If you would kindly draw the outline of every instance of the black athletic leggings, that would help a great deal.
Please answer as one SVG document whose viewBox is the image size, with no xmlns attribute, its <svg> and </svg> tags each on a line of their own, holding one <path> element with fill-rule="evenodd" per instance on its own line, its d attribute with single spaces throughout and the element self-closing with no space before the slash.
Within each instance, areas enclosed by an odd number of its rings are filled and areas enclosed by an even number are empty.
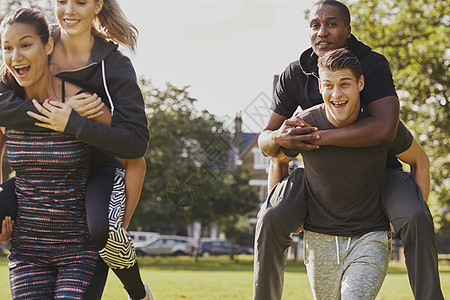
<svg viewBox="0 0 450 300">
<path fill-rule="evenodd" d="M 100 251 L 106 245 L 109 233 L 108 210 L 116 172 L 116 168 L 112 167 L 92 169 L 86 187 L 86 199 L 85 199 L 87 223 L 92 238 L 96 243 Z M 141 279 L 137 262 L 132 267 L 124 269 L 113 269 L 114 273 L 118 276 L 128 293 L 132 299 L 142 299 L 145 295 L 145 290 Z M 17 209 L 17 199 L 15 191 L 15 178 L 10 178 L 0 185 L 3 190 L 0 193 L 0 222 L 7 216 L 11 216 L 15 220 Z M 108 271 L 107 265 L 100 259 L 93 279 L 87 290 L 85 299 L 91 300 L 100 299 L 106 282 Z"/>
</svg>

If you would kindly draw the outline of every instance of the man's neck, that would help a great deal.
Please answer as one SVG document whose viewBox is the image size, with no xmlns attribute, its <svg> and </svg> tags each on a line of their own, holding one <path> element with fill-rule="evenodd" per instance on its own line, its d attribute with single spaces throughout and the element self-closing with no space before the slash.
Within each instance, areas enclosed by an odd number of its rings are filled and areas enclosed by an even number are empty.
<svg viewBox="0 0 450 300">
<path fill-rule="evenodd" d="M 346 119 L 344 120 L 336 120 L 333 116 L 333 115 L 328 109 L 326 105 L 324 105 L 324 108 L 326 116 L 329 122 L 337 128 L 348 126 L 352 124 L 358 120 L 359 113 L 361 109 L 360 104 L 361 103 L 359 103 L 353 114 Z"/>
</svg>

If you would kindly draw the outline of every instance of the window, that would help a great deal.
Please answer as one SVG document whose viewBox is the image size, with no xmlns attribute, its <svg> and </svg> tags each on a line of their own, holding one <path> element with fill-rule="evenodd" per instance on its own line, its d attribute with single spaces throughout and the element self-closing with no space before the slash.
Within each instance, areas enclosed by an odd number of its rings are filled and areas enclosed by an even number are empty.
<svg viewBox="0 0 450 300">
<path fill-rule="evenodd" d="M 266 157 L 260 152 L 259 148 L 255 147 L 251 149 L 254 155 L 254 169 L 260 170 L 264 170 L 269 167 L 270 161 L 270 157 Z"/>
</svg>

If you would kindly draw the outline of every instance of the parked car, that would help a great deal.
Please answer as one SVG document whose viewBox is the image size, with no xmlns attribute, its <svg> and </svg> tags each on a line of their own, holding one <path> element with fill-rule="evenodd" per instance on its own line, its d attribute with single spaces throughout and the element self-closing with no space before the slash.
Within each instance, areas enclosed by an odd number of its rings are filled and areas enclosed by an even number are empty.
<svg viewBox="0 0 450 300">
<path fill-rule="evenodd" d="M 170 235 L 161 235 L 142 243 L 138 244 L 135 248 L 136 254 L 139 256 L 149 255 L 156 256 L 168 256 L 172 255 L 176 256 L 183 255 L 192 255 L 193 249 L 192 243 L 187 237 Z"/>
<path fill-rule="evenodd" d="M 140 245 L 154 239 L 159 236 L 160 236 L 160 234 L 156 232 L 135 231 L 129 231 L 129 233 L 135 246 Z"/>
<path fill-rule="evenodd" d="M 227 240 L 215 240 L 213 241 L 204 241 L 200 242 L 198 249 L 198 253 L 200 256 L 207 257 L 211 255 L 230 255 L 232 250 L 234 254 L 254 254 L 253 248 L 237 244 L 232 243 Z"/>
</svg>

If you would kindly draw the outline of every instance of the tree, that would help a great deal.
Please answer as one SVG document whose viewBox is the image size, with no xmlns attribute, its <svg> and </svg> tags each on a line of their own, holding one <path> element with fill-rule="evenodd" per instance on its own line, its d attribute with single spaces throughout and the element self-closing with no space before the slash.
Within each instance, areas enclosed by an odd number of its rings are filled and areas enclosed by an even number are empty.
<svg viewBox="0 0 450 300">
<path fill-rule="evenodd" d="M 51 9 L 54 1 L 50 0 L 2 0 L 0 3 L 0 18 L 2 19 L 6 14 L 15 10 L 23 7 L 27 8 L 31 8 L 39 10 L 52 22 L 55 20 Z"/>
<path fill-rule="evenodd" d="M 242 215 L 254 209 L 258 202 L 257 193 L 248 185 L 249 175 L 242 167 L 230 168 L 230 161 L 232 148 L 232 141 L 229 133 L 223 130 L 223 124 L 206 111 L 199 112 L 194 107 L 195 99 L 191 98 L 186 87 L 179 89 L 168 83 L 164 90 L 154 88 L 147 80 L 141 80 L 147 108 L 151 135 L 149 148 L 146 155 L 147 167 L 147 173 L 139 206 L 132 221 L 132 227 L 147 230 L 157 230 L 166 225 L 180 230 L 190 223 L 196 221 L 204 225 L 214 222 L 220 223 L 223 218 L 232 215 Z"/>
</svg>

